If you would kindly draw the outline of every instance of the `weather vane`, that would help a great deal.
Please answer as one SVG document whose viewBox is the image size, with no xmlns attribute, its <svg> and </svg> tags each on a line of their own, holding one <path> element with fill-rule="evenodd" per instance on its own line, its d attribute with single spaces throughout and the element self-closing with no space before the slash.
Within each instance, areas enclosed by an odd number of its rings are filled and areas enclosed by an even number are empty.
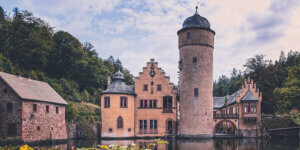
<svg viewBox="0 0 300 150">
<path fill-rule="evenodd" d="M 197 2 L 196 7 L 196 13 L 198 13 L 198 7 L 199 5 L 204 7 L 205 5 L 205 3 Z"/>
</svg>

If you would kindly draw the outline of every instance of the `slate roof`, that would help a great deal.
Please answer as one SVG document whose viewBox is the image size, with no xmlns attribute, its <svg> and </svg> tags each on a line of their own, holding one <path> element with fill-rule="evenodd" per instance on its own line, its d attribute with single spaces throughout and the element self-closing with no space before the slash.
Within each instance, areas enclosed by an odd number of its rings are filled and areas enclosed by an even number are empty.
<svg viewBox="0 0 300 150">
<path fill-rule="evenodd" d="M 228 105 L 232 104 L 236 102 L 236 95 L 239 94 L 238 91 L 236 92 L 235 93 L 231 95 L 227 95 L 223 97 L 213 97 L 213 108 L 221 108 L 225 106 L 225 101 L 227 97 L 228 99 Z M 241 99 L 242 101 L 251 100 L 255 100 L 259 101 L 258 100 L 250 91 L 247 91 L 247 92 L 243 98 Z"/>
<path fill-rule="evenodd" d="M 201 16 L 196 12 L 193 16 L 186 18 L 184 22 L 183 23 L 183 28 L 190 27 L 200 27 L 210 29 L 210 25 L 209 21 L 205 18 Z"/>
<path fill-rule="evenodd" d="M 113 82 L 109 85 L 105 91 L 100 94 L 124 94 L 135 95 L 134 88 L 134 86 L 132 85 L 128 85 L 125 83 L 125 79 L 123 73 L 122 73 L 119 71 L 114 74 Z"/>
<path fill-rule="evenodd" d="M 47 102 L 59 104 L 67 104 L 67 102 L 51 87 L 48 83 L 30 79 L 22 77 L 18 77 L 18 76 L 2 72 L 0 72 L 0 77 L 16 94 L 21 98 L 27 100 L 31 100 Z"/>
<path fill-rule="evenodd" d="M 251 93 L 253 92 L 248 91 L 247 92 L 241 100 L 244 101 L 258 101 L 258 99 Z"/>
<path fill-rule="evenodd" d="M 220 108 L 224 106 L 225 104 L 225 97 L 213 97 L 213 108 Z"/>
</svg>

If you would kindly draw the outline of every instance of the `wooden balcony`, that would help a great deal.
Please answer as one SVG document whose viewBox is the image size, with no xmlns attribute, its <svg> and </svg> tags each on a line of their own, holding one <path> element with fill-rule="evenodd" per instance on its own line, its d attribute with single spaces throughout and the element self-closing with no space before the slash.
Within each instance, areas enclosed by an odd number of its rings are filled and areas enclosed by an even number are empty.
<svg viewBox="0 0 300 150">
<path fill-rule="evenodd" d="M 238 114 L 214 114 L 213 118 L 216 119 L 238 119 L 239 118 Z"/>
</svg>

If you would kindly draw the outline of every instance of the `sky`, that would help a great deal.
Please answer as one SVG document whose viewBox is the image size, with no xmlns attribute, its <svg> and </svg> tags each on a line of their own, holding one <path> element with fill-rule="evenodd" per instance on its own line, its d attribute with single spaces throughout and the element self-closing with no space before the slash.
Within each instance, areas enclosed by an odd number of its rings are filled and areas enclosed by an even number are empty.
<svg viewBox="0 0 300 150">
<path fill-rule="evenodd" d="M 17 7 L 21 10 L 27 10 L 46 21 L 53 27 L 55 31 L 63 30 L 68 32 L 75 36 L 82 42 L 91 42 L 97 51 L 100 58 L 107 58 L 112 55 L 116 58 L 120 58 L 124 67 L 128 69 L 135 77 L 152 57 L 158 62 L 160 67 L 171 77 L 171 81 L 177 84 L 178 80 L 178 61 L 179 55 L 177 31 L 182 28 L 183 20 L 195 13 L 195 7 L 199 2 L 199 14 L 209 20 L 211 27 L 216 33 L 215 38 L 214 61 L 214 80 L 223 75 L 230 76 L 233 68 L 244 70 L 243 66 L 247 59 L 259 54 L 265 55 L 267 59 L 275 60 L 279 58 L 280 52 L 283 51 L 287 54 L 290 50 L 299 51 L 300 49 L 299 39 L 300 33 L 300 0 L 197 0 L 85 0 L 0 0 L 0 4 L 7 13 L 11 15 L 13 8 Z"/>
</svg>

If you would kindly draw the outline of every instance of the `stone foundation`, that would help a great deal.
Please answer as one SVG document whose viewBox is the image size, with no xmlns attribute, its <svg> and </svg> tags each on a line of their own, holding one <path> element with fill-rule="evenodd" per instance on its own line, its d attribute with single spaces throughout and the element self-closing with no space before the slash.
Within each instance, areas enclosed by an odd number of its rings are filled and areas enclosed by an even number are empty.
<svg viewBox="0 0 300 150">
<path fill-rule="evenodd" d="M 257 129 L 239 129 L 238 132 L 240 137 L 257 137 Z"/>
</svg>

